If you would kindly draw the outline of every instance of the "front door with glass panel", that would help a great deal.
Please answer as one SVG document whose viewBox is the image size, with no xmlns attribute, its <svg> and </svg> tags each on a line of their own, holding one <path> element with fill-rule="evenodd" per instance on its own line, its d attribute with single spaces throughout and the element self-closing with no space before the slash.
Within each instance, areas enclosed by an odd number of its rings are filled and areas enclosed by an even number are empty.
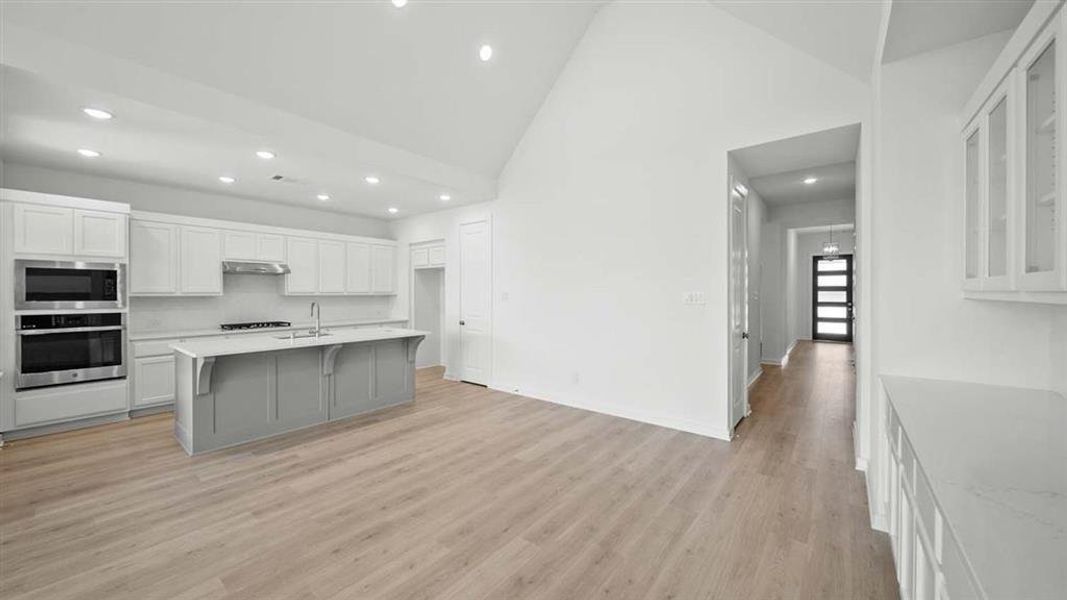
<svg viewBox="0 0 1067 600">
<path fill-rule="evenodd" d="M 853 322 L 852 318 L 853 296 L 853 259 L 852 255 L 814 256 L 812 278 L 813 295 L 812 308 L 812 339 L 851 342 L 853 338 Z"/>
</svg>

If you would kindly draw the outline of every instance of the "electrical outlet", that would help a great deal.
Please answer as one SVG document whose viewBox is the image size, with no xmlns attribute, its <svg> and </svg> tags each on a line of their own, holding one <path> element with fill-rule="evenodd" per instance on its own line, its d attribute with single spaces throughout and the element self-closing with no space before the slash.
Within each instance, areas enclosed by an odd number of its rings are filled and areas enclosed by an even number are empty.
<svg viewBox="0 0 1067 600">
<path fill-rule="evenodd" d="M 688 291 L 683 296 L 683 304 L 688 305 L 706 305 L 707 301 L 705 292 L 699 291 Z"/>
</svg>

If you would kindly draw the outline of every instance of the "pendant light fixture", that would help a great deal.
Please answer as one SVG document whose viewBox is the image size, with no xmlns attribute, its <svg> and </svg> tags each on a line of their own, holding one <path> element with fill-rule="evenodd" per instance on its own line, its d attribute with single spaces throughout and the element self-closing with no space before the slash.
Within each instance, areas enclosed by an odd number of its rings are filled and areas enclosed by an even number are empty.
<svg viewBox="0 0 1067 600">
<path fill-rule="evenodd" d="M 833 229 L 831 224 L 830 229 L 830 240 L 823 243 L 823 253 L 825 257 L 836 258 L 840 252 L 839 244 L 833 240 Z"/>
</svg>

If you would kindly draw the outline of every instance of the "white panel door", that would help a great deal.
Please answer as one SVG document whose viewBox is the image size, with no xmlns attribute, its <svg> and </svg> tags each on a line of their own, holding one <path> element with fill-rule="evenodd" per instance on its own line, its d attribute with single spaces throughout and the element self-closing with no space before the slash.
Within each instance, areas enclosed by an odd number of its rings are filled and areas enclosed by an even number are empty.
<svg viewBox="0 0 1067 600">
<path fill-rule="evenodd" d="M 199 227 L 183 227 L 181 228 L 180 261 L 180 290 L 183 294 L 198 295 L 222 295 L 221 236 L 219 230 Z"/>
<path fill-rule="evenodd" d="M 731 401 L 729 415 L 731 430 L 747 414 L 747 370 L 748 284 L 747 219 L 746 198 L 735 191 L 730 191 L 730 278 L 729 283 L 730 305 L 730 387 Z"/>
<path fill-rule="evenodd" d="M 256 234 L 251 232 L 235 231 L 224 231 L 223 255 L 226 260 L 255 260 L 257 257 L 256 238 Z"/>
<path fill-rule="evenodd" d="M 25 254 L 49 254 L 72 255 L 74 246 L 73 210 L 69 208 L 23 204 L 14 204 L 14 252 Z"/>
<path fill-rule="evenodd" d="M 346 266 L 347 270 L 346 285 L 346 291 L 350 294 L 367 294 L 371 292 L 371 258 L 370 245 L 363 243 L 346 243 Z"/>
<path fill-rule="evenodd" d="M 175 360 L 173 355 L 135 359 L 134 399 L 133 403 L 134 407 L 144 406 L 174 401 L 175 381 Z"/>
<path fill-rule="evenodd" d="M 286 250 L 288 263 L 291 271 L 286 277 L 286 294 L 315 294 L 318 290 L 318 242 L 313 239 L 292 237 L 287 239 Z"/>
<path fill-rule="evenodd" d="M 127 222 L 127 216 L 122 214 L 96 211 L 74 210 L 74 254 L 81 256 L 93 256 L 121 258 L 126 256 Z"/>
<path fill-rule="evenodd" d="M 478 221 L 460 225 L 460 330 L 461 364 L 459 370 L 461 380 L 485 385 L 489 384 L 491 353 L 491 291 L 490 230 L 488 221 Z"/>
<path fill-rule="evenodd" d="M 273 234 L 257 234 L 256 238 L 257 242 L 256 257 L 257 260 L 266 261 L 283 262 L 285 259 L 285 236 Z"/>
<path fill-rule="evenodd" d="M 129 295 L 178 294 L 178 227 L 172 224 L 133 220 L 130 227 Z"/>
<path fill-rule="evenodd" d="M 389 294 L 394 293 L 395 289 L 394 265 L 395 263 L 395 246 L 374 245 L 371 247 L 372 265 L 372 271 L 371 275 L 372 287 L 372 292 L 378 294 Z"/>
<path fill-rule="evenodd" d="M 346 289 L 346 250 L 344 242 L 322 240 L 318 242 L 319 284 L 318 289 L 319 293 L 337 294 L 344 293 Z"/>
</svg>

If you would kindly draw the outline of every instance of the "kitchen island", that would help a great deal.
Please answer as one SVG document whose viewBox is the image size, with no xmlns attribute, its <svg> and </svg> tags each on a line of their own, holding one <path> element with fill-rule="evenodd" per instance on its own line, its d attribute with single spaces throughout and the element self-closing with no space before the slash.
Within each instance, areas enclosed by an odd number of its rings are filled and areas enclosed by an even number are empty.
<svg viewBox="0 0 1067 600">
<path fill-rule="evenodd" d="M 175 437 L 190 456 L 326 422 L 350 417 L 414 400 L 415 353 L 426 332 L 413 330 L 384 328 L 341 331 L 301 337 L 288 334 L 183 342 L 171 346 L 175 356 Z"/>
</svg>

